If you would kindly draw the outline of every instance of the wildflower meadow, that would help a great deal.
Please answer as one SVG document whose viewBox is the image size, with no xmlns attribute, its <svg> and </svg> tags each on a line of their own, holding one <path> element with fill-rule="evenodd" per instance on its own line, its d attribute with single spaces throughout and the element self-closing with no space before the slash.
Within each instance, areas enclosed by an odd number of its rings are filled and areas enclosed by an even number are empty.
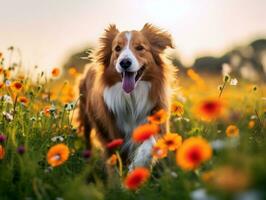
<svg viewBox="0 0 266 200">
<path fill-rule="evenodd" d="M 160 124 L 170 117 L 170 132 L 159 137 L 151 152 L 153 163 L 150 167 L 139 167 L 129 171 L 127 165 L 121 161 L 120 148 L 124 141 L 121 137 L 109 142 L 106 147 L 114 152 L 107 160 L 103 159 L 101 145 L 94 136 L 92 151 L 86 149 L 85 141 L 81 131 L 78 127 L 77 110 L 80 98 L 77 89 L 78 78 L 81 74 L 73 67 L 66 72 L 69 78 L 60 77 L 63 69 L 56 67 L 48 73 L 33 70 L 29 73 L 25 73 L 19 64 L 12 62 L 10 55 L 15 49 L 11 47 L 8 54 L 0 54 L 0 194 L 0 200 L 15 199 L 40 199 L 53 200 L 74 199 L 78 200 L 87 199 L 97 200 L 134 199 L 144 200 L 181 199 L 211 200 L 220 199 L 265 199 L 266 175 L 266 143 L 265 138 L 266 128 L 266 82 L 252 82 L 244 80 L 227 70 L 219 75 L 215 76 L 201 74 L 189 68 L 177 74 L 177 79 L 170 113 L 161 110 L 147 118 L 148 123 L 137 127 L 132 134 L 132 140 L 137 143 L 141 143 L 152 136 L 157 136 Z M 229 65 L 225 63 L 222 68 L 229 69 Z"/>
</svg>

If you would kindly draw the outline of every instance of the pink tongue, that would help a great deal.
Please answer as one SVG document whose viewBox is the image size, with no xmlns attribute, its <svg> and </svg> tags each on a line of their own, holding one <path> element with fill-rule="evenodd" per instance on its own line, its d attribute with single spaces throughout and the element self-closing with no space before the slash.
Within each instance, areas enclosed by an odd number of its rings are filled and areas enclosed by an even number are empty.
<svg viewBox="0 0 266 200">
<path fill-rule="evenodd" d="M 133 72 L 125 72 L 123 75 L 122 83 L 122 87 L 125 92 L 128 93 L 129 93 L 134 89 L 135 85 L 135 77 Z"/>
</svg>

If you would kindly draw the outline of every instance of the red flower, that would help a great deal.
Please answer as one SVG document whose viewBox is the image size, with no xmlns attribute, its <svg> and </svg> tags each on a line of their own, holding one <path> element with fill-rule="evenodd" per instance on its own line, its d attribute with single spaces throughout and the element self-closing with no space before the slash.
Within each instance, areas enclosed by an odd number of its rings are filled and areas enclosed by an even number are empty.
<svg viewBox="0 0 266 200">
<path fill-rule="evenodd" d="M 120 147 L 123 143 L 124 142 L 123 139 L 119 138 L 119 139 L 112 140 L 111 142 L 107 143 L 106 147 L 109 149 L 114 149 Z"/>
<path fill-rule="evenodd" d="M 131 190 L 136 190 L 138 188 L 149 178 L 150 174 L 149 170 L 145 168 L 141 167 L 137 168 L 136 168 L 128 174 L 124 182 L 125 187 Z"/>
</svg>

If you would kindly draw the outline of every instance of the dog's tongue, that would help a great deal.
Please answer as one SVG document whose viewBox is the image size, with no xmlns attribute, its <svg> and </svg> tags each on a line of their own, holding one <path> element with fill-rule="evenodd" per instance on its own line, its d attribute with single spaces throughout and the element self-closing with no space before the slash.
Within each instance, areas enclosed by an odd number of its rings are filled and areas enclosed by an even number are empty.
<svg viewBox="0 0 266 200">
<path fill-rule="evenodd" d="M 124 72 L 123 75 L 122 82 L 122 86 L 123 90 L 127 93 L 129 93 L 134 89 L 135 85 L 135 77 L 134 72 Z"/>
</svg>

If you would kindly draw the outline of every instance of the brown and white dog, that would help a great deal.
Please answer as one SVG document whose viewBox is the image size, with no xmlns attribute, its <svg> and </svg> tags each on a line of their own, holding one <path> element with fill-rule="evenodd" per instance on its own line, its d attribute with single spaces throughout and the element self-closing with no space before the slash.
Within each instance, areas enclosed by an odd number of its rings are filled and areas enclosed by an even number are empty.
<svg viewBox="0 0 266 200">
<path fill-rule="evenodd" d="M 124 138 L 124 143 L 121 150 L 125 161 L 130 162 L 129 168 L 131 169 L 137 166 L 145 166 L 149 164 L 151 159 L 151 151 L 152 147 L 155 142 L 155 138 L 152 138 L 139 145 L 135 145 L 131 140 L 132 131 L 138 126 L 147 122 L 147 116 L 161 109 L 168 111 L 170 102 L 171 90 L 171 84 L 175 75 L 175 69 L 170 65 L 165 64 L 161 56 L 164 50 L 168 47 L 173 47 L 171 37 L 168 33 L 149 24 L 145 24 L 141 31 L 129 31 L 119 32 L 115 25 L 110 25 L 105 31 L 104 35 L 100 40 L 101 46 L 99 50 L 96 54 L 96 62 L 88 67 L 88 71 L 83 79 L 80 83 L 80 93 L 81 95 L 79 119 L 86 138 L 88 147 L 90 147 L 90 133 L 92 129 L 95 129 L 98 137 L 104 145 L 105 144 L 116 138 Z M 162 134 L 168 130 L 168 121 L 159 128 Z"/>
</svg>

